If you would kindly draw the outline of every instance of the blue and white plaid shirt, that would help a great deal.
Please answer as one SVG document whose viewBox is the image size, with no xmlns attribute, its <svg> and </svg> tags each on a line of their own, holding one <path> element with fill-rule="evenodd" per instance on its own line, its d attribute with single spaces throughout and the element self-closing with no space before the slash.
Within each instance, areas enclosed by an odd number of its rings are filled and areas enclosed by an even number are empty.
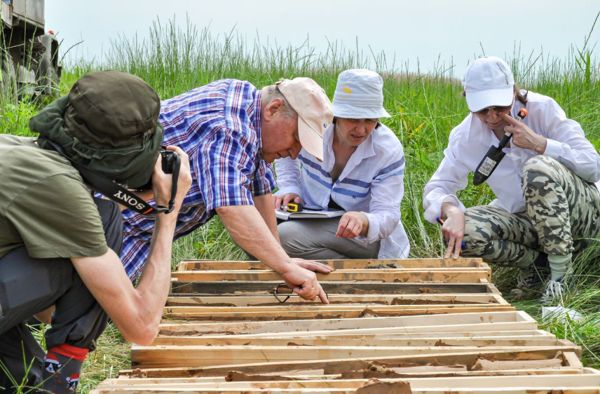
<svg viewBox="0 0 600 394">
<path fill-rule="evenodd" d="M 215 209 L 222 206 L 254 205 L 253 196 L 271 193 L 275 185 L 271 166 L 261 159 L 260 92 L 250 82 L 234 80 L 219 80 L 162 102 L 159 119 L 164 129 L 163 145 L 175 145 L 184 150 L 189 156 L 192 180 L 192 184 L 179 213 L 175 236 L 177 238 L 189 233 L 208 221 L 215 213 Z M 124 223 L 124 238 L 121 256 L 127 274 L 133 280 L 139 276 L 148 257 L 155 219 L 151 216 L 144 216 L 127 209 L 123 213 Z"/>
</svg>

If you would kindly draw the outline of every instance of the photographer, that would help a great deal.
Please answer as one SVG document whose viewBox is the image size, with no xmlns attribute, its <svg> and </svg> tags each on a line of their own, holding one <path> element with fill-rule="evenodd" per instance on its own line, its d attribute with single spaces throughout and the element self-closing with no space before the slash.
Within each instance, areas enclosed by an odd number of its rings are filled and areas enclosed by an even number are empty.
<svg viewBox="0 0 600 394">
<path fill-rule="evenodd" d="M 88 74 L 76 82 L 68 95 L 55 101 L 30 120 L 30 128 L 41 135 L 38 139 L 1 135 L 0 140 L 0 235 L 0 360 L 0 387 L 10 392 L 23 382 L 29 387 L 36 386 L 44 392 L 62 393 L 75 392 L 82 363 L 105 327 L 108 317 L 114 322 L 126 340 L 142 344 L 149 344 L 156 335 L 169 288 L 171 247 L 178 211 L 191 183 L 187 155 L 176 147 L 166 147 L 178 155 L 181 165 L 177 182 L 177 194 L 172 196 L 172 176 L 163 172 L 159 152 L 163 132 L 157 121 L 160 103 L 157 94 L 140 78 L 120 72 L 108 71 Z M 150 251 L 138 288 L 134 288 L 124 271 L 118 255 L 122 241 L 122 221 L 116 202 L 93 198 L 95 178 L 104 179 L 110 186 L 113 182 L 135 189 L 151 183 L 157 205 L 151 209 L 157 212 Z M 34 314 L 43 319 L 42 312 L 54 306 L 54 313 L 49 316 L 50 327 L 44 333 L 47 350 L 45 354 L 25 324 Z M 141 204 L 134 195 L 127 195 L 127 190 L 121 189 L 112 197 L 127 196 L 124 200 Z"/>
</svg>

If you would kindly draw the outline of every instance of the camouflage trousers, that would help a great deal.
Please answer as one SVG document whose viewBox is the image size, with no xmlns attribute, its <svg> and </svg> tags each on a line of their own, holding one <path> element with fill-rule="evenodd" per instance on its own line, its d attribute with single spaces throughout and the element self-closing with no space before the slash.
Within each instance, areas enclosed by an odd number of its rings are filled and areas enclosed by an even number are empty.
<svg viewBox="0 0 600 394">
<path fill-rule="evenodd" d="M 534 262 L 540 252 L 550 255 L 566 255 L 580 250 L 586 246 L 586 241 L 600 234 L 600 193 L 594 184 L 585 181 L 554 159 L 541 155 L 533 157 L 526 162 L 523 169 L 522 186 L 525 200 L 526 210 L 514 214 L 493 206 L 478 206 L 467 209 L 465 213 L 465 231 L 463 256 L 481 257 L 488 262 L 525 268 Z"/>
</svg>

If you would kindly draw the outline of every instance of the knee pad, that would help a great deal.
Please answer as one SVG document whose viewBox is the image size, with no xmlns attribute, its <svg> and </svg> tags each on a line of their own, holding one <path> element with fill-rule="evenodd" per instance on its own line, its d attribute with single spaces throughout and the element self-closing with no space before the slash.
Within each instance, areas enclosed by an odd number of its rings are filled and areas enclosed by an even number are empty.
<svg viewBox="0 0 600 394">
<path fill-rule="evenodd" d="M 26 318 L 50 306 L 68 287 L 72 281 L 74 268 L 68 259 L 34 259 L 29 256 L 25 248 L 21 247 L 10 252 L 0 260 L 0 303 L 4 315 L 27 315 Z M 36 286 L 24 286 L 23 283 L 34 283 Z"/>
</svg>

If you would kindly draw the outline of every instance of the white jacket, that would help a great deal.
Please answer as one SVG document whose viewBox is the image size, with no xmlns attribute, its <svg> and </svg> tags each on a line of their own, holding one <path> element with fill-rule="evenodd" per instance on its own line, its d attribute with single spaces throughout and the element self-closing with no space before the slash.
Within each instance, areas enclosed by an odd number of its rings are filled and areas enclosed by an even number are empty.
<svg viewBox="0 0 600 394">
<path fill-rule="evenodd" d="M 403 179 L 405 160 L 401 143 L 391 130 L 382 125 L 376 128 L 366 140 L 357 147 L 336 182 L 332 182 L 330 173 L 333 168 L 335 160 L 332 146 L 334 125 L 330 125 L 324 136 L 324 161 L 320 162 L 303 148 L 295 161 L 289 158 L 276 160 L 275 167 L 277 175 L 278 195 L 293 193 L 300 195 L 305 206 L 312 209 L 327 209 L 330 197 L 346 211 L 361 211 L 367 215 L 369 222 L 368 236 L 356 238 L 366 243 L 371 243 L 381 240 L 378 258 L 407 258 L 410 248 L 408 238 L 401 222 L 400 205 L 404 192 Z"/>
<path fill-rule="evenodd" d="M 468 172 L 474 172 L 491 145 L 498 146 L 499 140 L 476 115 L 470 114 L 450 134 L 448 146 L 444 151 L 444 158 L 436 171 L 425 187 L 423 197 L 425 219 L 434 224 L 441 213 L 442 202 L 453 202 L 464 211 L 465 207 L 454 194 L 466 187 Z M 544 154 L 557 160 L 587 182 L 598 182 L 600 178 L 600 157 L 593 146 L 586 138 L 578 122 L 567 118 L 564 111 L 552 98 L 529 91 L 527 106 L 528 114 L 522 121 L 535 132 L 547 138 L 547 146 Z M 492 174 L 486 181 L 497 198 L 490 204 L 512 213 L 523 211 L 526 207 L 521 185 L 522 170 L 525 161 L 538 154 L 531 150 L 513 146 L 505 149 L 506 155 Z M 516 101 L 512 111 L 513 118 L 523 106 L 520 102 Z"/>
</svg>

